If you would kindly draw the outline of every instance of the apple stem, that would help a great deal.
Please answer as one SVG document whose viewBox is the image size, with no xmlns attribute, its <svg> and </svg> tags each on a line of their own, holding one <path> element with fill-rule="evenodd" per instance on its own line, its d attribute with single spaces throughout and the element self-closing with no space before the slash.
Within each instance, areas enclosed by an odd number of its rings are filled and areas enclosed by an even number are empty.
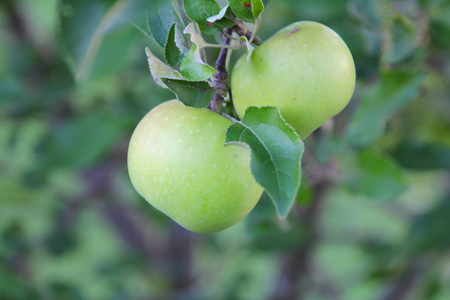
<svg viewBox="0 0 450 300">
<path fill-rule="evenodd" d="M 215 67 L 217 72 L 213 76 L 212 82 L 215 88 L 219 91 L 227 93 L 229 92 L 228 79 L 228 74 L 226 68 L 226 61 L 229 48 L 225 47 L 220 49 L 219 55 L 216 61 Z M 220 114 L 221 113 L 222 105 L 224 98 L 223 93 L 218 92 L 214 94 L 212 101 L 209 103 L 208 108 L 213 111 Z M 230 37 L 233 31 L 234 26 L 229 28 L 225 29 L 223 42 L 222 45 L 225 46 L 229 46 L 230 42 Z"/>
<path fill-rule="evenodd" d="M 238 120 L 231 116 L 227 114 L 223 113 L 221 113 L 222 116 L 228 119 L 234 123 L 239 122 Z"/>
<path fill-rule="evenodd" d="M 224 95 L 229 94 L 231 99 L 231 92 L 230 88 L 228 84 L 228 74 L 226 68 L 226 64 L 229 47 L 232 36 L 233 30 L 240 36 L 244 36 L 253 43 L 260 46 L 263 42 L 255 33 L 250 30 L 245 26 L 244 22 L 237 18 L 236 19 L 236 24 L 232 27 L 225 29 L 223 33 L 223 40 L 222 47 L 217 58 L 215 66 L 217 72 L 213 75 L 212 82 L 215 88 L 218 92 L 214 94 L 211 102 L 209 103 L 208 108 L 213 111 L 220 114 L 222 109 L 222 105 L 224 101 Z"/>
<path fill-rule="evenodd" d="M 263 40 L 250 30 L 248 29 L 243 21 L 237 18 L 236 19 L 236 24 L 234 29 L 236 33 L 240 36 L 244 36 L 252 43 L 259 46 L 263 44 Z M 257 25 L 256 28 L 260 24 L 255 24 Z"/>
</svg>

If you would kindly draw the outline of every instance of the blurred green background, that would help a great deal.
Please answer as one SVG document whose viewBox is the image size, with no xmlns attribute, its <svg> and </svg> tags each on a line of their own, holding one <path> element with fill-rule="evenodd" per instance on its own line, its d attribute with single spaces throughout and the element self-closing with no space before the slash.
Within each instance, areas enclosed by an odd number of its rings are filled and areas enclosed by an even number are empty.
<svg viewBox="0 0 450 300">
<path fill-rule="evenodd" d="M 264 196 L 250 215 L 234 227 L 217 234 L 203 235 L 188 232 L 154 209 L 132 189 L 126 169 L 127 144 L 135 126 L 150 109 L 174 96 L 154 83 L 147 66 L 144 47 L 148 46 L 161 58 L 162 52 L 153 39 L 136 28 L 145 26 L 146 11 L 155 7 L 157 1 L 71 0 L 2 0 L 0 8 L 0 299 L 347 299 L 450 299 L 450 2 L 446 0 L 399 1 L 329 0 L 311 1 L 275 0 L 264 13 L 258 35 L 265 39 L 282 27 L 298 20 L 315 20 L 333 28 L 347 43 L 354 57 L 357 70 L 357 87 L 351 103 L 343 112 L 308 138 L 303 163 L 303 184 L 296 204 L 287 220 L 278 220 L 270 200 Z M 217 52 L 212 51 L 209 58 L 212 65 Z M 232 64 L 241 54 L 233 53 Z"/>
</svg>

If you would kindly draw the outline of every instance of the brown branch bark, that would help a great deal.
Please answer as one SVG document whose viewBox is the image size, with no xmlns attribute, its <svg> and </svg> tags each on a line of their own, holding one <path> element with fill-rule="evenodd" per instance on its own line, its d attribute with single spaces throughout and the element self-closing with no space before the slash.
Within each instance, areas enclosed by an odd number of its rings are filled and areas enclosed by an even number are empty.
<svg viewBox="0 0 450 300">
<path fill-rule="evenodd" d="M 380 300 L 398 300 L 407 299 L 407 298 L 415 284 L 419 279 L 424 269 L 423 262 L 418 260 L 411 263 L 411 264 L 400 277 L 390 288 L 385 295 L 380 298 Z"/>
<path fill-rule="evenodd" d="M 185 298 L 194 292 L 192 288 L 195 284 L 195 278 L 193 278 L 192 272 L 193 264 L 192 259 L 194 251 L 195 238 L 195 234 L 185 229 L 173 221 L 169 235 L 169 240 L 166 249 L 167 255 L 171 258 L 168 260 L 169 268 L 171 289 L 172 291 L 171 299 Z M 190 295 L 194 298 L 195 298 L 195 295 Z"/>
<path fill-rule="evenodd" d="M 213 84 L 216 89 L 224 93 L 228 93 L 230 89 L 228 83 L 228 74 L 226 68 L 226 61 L 228 52 L 228 48 L 222 48 L 217 59 L 215 66 L 217 72 L 213 75 Z M 219 93 L 214 94 L 212 101 L 209 103 L 208 108 L 214 112 L 221 113 L 222 105 L 224 98 L 223 94 L 219 92 Z M 225 29 L 225 32 L 222 45 L 227 46 L 230 44 L 230 37 L 233 31 L 233 27 Z"/>
<path fill-rule="evenodd" d="M 313 187 L 314 194 L 312 203 L 304 212 L 297 215 L 297 221 L 308 230 L 309 236 L 306 242 L 300 247 L 287 254 L 282 263 L 276 286 L 270 299 L 275 300 L 281 300 L 300 299 L 302 293 L 305 289 L 305 281 L 308 281 L 308 274 L 312 274 L 310 265 L 312 253 L 318 237 L 318 231 L 317 226 L 319 218 L 321 207 L 326 193 L 331 184 L 327 181 L 322 181 Z"/>
<path fill-rule="evenodd" d="M 161 232 L 138 211 L 127 203 L 116 189 L 114 183 L 114 175 L 117 171 L 118 166 L 123 165 L 126 160 L 126 145 L 122 149 L 120 146 L 103 165 L 91 170 L 85 174 L 85 180 L 89 187 L 88 189 L 91 196 L 96 198 L 97 206 L 102 214 L 115 230 L 128 248 L 143 257 L 148 266 L 156 267 L 160 273 L 164 274 L 171 288 L 167 299 L 179 298 L 195 292 L 193 288 L 195 280 L 192 276 L 192 259 L 195 234 L 185 229 L 173 222 L 168 237 Z"/>
<path fill-rule="evenodd" d="M 131 249 L 144 256 L 149 263 L 160 263 L 164 261 L 166 240 L 163 235 L 156 230 L 155 226 L 153 226 L 124 200 L 114 186 L 114 176 L 117 171 L 117 164 L 123 164 L 126 160 L 126 156 L 123 149 L 119 149 L 104 163 L 85 172 L 84 179 L 87 186 L 87 197 L 96 199 L 96 204 L 102 214 L 113 227 L 124 242 Z"/>
<path fill-rule="evenodd" d="M 214 112 L 221 113 L 222 105 L 224 99 L 223 95 L 227 93 L 231 95 L 231 91 L 228 82 L 228 74 L 226 68 L 226 61 L 229 49 L 225 48 L 222 48 L 216 61 L 215 67 L 217 72 L 213 75 L 213 84 L 215 88 L 221 92 L 215 93 L 212 100 L 207 107 Z M 231 36 L 234 30 L 239 36 L 245 36 L 249 40 L 253 37 L 252 42 L 257 45 L 261 45 L 263 42 L 259 37 L 255 35 L 245 26 L 244 22 L 236 18 L 237 23 L 235 26 L 228 28 L 224 30 L 223 39 L 222 45 L 227 46 L 230 44 Z"/>
</svg>

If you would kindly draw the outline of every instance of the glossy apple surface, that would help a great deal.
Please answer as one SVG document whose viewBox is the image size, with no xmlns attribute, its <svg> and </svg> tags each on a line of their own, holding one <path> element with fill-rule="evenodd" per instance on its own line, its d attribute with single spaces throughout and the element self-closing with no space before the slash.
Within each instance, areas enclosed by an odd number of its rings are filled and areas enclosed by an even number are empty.
<svg viewBox="0 0 450 300">
<path fill-rule="evenodd" d="M 201 109 L 188 107 L 176 100 L 172 100 L 161 104 L 149 112 L 140 122 L 132 135 L 128 152 L 128 168 L 131 181 L 137 192 L 152 205 L 189 230 L 201 233 L 215 232 L 228 228 L 239 221 L 248 214 L 258 201 L 262 193 L 262 189 L 255 181 L 250 170 L 250 151 L 234 145 L 224 147 L 225 133 L 231 121 L 205 108 Z"/>
<path fill-rule="evenodd" d="M 355 85 L 355 68 L 352 56 L 345 42 L 331 29 L 319 23 L 307 21 L 292 24 L 281 30 L 254 51 L 248 63 L 245 55 L 238 60 L 232 72 L 231 85 L 233 96 L 233 101 L 238 115 L 242 118 L 247 106 L 274 106 L 278 107 L 283 117 L 299 134 L 302 139 L 306 138 L 309 134 L 320 126 L 327 120 L 342 111 L 349 101 L 353 93 Z"/>
</svg>

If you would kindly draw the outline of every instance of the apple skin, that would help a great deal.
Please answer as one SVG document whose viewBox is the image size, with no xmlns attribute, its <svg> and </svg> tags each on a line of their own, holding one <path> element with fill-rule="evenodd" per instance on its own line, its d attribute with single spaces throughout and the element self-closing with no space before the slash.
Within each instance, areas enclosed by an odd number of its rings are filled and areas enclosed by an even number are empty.
<svg viewBox="0 0 450 300">
<path fill-rule="evenodd" d="M 331 29 L 317 22 L 301 21 L 288 26 L 278 32 L 254 51 L 248 63 L 247 55 L 243 55 L 236 64 L 232 72 L 231 87 L 236 111 L 241 119 L 248 106 L 274 106 L 278 108 L 285 119 L 295 129 L 303 140 L 327 120 L 342 111 L 352 97 L 355 85 L 355 68 L 352 56 L 345 42 Z"/>
<path fill-rule="evenodd" d="M 128 151 L 128 169 L 131 181 L 138 193 L 156 208 L 187 229 L 199 233 L 210 233 L 223 230 L 238 222 L 248 214 L 259 200 L 263 190 L 255 181 L 250 171 L 250 154 L 248 150 L 235 145 L 223 146 L 226 130 L 233 122 L 205 108 L 199 109 L 186 106 L 177 99 L 160 104 L 150 111 L 139 123 L 132 136 Z"/>
</svg>

